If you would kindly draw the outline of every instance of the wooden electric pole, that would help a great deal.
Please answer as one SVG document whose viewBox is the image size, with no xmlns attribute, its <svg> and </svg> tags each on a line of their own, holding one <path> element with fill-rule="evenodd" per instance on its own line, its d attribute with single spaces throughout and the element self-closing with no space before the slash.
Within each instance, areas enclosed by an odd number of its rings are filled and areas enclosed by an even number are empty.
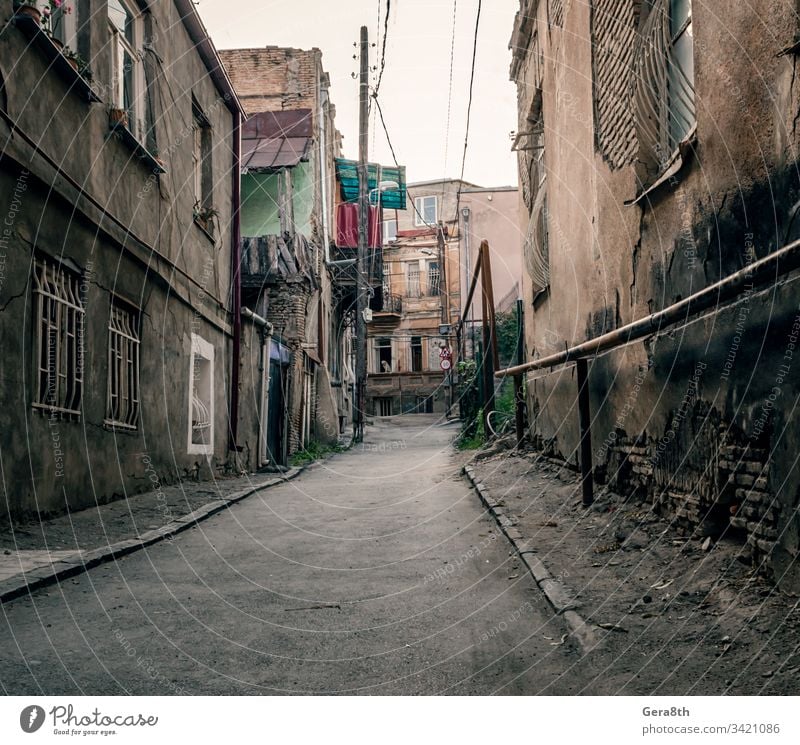
<svg viewBox="0 0 800 745">
<path fill-rule="evenodd" d="M 353 441 L 358 443 L 363 441 L 364 431 L 366 396 L 367 362 L 367 333 L 365 313 L 369 295 L 367 272 L 368 233 L 369 217 L 368 156 L 369 81 L 368 50 L 368 28 L 362 25 L 360 40 L 359 130 L 359 159 L 358 168 L 359 194 L 358 199 L 359 207 L 357 271 L 356 360 L 356 391 L 353 424 Z"/>
</svg>

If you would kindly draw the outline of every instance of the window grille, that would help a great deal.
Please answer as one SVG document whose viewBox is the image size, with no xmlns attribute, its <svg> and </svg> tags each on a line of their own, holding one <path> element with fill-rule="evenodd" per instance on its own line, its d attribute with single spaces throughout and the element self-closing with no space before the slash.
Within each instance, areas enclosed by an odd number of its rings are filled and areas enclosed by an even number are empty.
<svg viewBox="0 0 800 745">
<path fill-rule="evenodd" d="M 408 276 L 407 297 L 416 298 L 420 296 L 420 271 L 417 263 L 408 264 L 408 271 L 407 278 Z"/>
<path fill-rule="evenodd" d="M 190 364 L 190 389 L 189 412 L 190 419 L 187 452 L 191 454 L 201 454 L 212 455 L 214 451 L 214 363 L 215 351 L 211 343 L 192 333 L 192 354 Z"/>
<path fill-rule="evenodd" d="M 645 22 L 635 65 L 635 108 L 637 129 L 644 160 L 654 166 L 659 175 L 669 166 L 681 142 L 688 136 L 696 121 L 694 79 L 691 0 L 656 0 Z"/>
<path fill-rule="evenodd" d="M 546 196 L 543 188 L 537 196 L 530 218 L 524 245 L 524 254 L 527 268 L 533 287 L 534 297 L 546 290 L 550 283 L 549 246 Z"/>
<path fill-rule="evenodd" d="M 78 275 L 63 268 L 60 264 L 46 258 L 36 258 L 34 265 L 34 317 L 36 341 L 37 373 L 37 384 L 33 406 L 55 412 L 71 415 L 80 415 L 83 383 L 83 351 L 84 311 L 80 296 Z"/>
<path fill-rule="evenodd" d="M 138 313 L 112 300 L 109 323 L 106 422 L 117 427 L 135 429 L 138 425 L 140 406 L 139 353 L 140 342 L 138 328 Z"/>
<path fill-rule="evenodd" d="M 432 261 L 428 263 L 428 294 L 431 296 L 437 296 L 441 294 L 441 276 L 438 262 Z"/>
<path fill-rule="evenodd" d="M 563 23 L 563 0 L 550 0 L 549 5 L 549 22 L 551 27 L 562 27 Z"/>
</svg>

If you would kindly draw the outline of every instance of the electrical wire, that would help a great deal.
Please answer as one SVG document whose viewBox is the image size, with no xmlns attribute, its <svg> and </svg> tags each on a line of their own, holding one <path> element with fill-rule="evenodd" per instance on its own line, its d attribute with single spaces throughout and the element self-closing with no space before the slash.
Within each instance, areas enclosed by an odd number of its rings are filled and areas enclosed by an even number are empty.
<svg viewBox="0 0 800 745">
<path fill-rule="evenodd" d="M 456 30 L 457 10 L 457 0 L 453 0 L 453 16 L 451 40 L 450 55 L 448 98 L 447 107 L 446 126 L 444 150 L 442 196 L 442 204 L 445 196 L 445 180 L 447 176 L 447 170 L 451 116 L 453 87 L 454 65 L 454 57 Z"/>
<path fill-rule="evenodd" d="M 376 99 L 379 91 L 385 67 L 385 61 L 386 43 L 388 35 L 389 16 L 390 10 L 391 0 L 386 0 L 386 7 L 384 21 L 384 27 L 381 50 L 381 57 L 379 67 L 378 79 L 375 87 L 374 96 Z M 380 0 L 379 1 L 379 9 L 380 7 Z"/>
<path fill-rule="evenodd" d="M 478 0 L 473 43 L 473 49 L 466 120 L 464 148 L 463 152 L 460 176 L 459 180 L 463 183 L 466 159 L 468 150 L 470 122 L 472 104 L 477 51 L 477 46 L 482 4 L 482 0 Z M 462 188 L 461 183 L 457 192 L 455 222 L 458 223 Z"/>
</svg>

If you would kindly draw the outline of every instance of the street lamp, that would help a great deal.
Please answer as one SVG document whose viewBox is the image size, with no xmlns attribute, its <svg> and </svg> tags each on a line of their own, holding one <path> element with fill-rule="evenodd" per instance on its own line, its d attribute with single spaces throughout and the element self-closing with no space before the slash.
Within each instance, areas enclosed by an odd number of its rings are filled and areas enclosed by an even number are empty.
<svg viewBox="0 0 800 745">
<path fill-rule="evenodd" d="M 379 192 L 391 191 L 395 191 L 399 189 L 399 184 L 395 181 L 390 180 L 388 181 L 383 181 L 379 182 L 378 187 L 369 191 L 369 203 L 372 204 L 372 195 Z"/>
</svg>

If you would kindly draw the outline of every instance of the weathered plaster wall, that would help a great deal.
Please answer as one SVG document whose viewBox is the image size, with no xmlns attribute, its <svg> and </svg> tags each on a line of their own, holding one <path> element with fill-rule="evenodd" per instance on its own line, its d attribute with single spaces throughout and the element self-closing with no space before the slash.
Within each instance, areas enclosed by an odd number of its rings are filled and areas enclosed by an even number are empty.
<svg viewBox="0 0 800 745">
<path fill-rule="evenodd" d="M 694 3 L 695 82 L 697 99 L 697 144 L 679 175 L 634 206 L 625 206 L 638 192 L 634 164 L 619 167 L 598 152 L 592 134 L 597 122 L 591 88 L 590 17 L 585 4 L 565 4 L 564 30 L 547 29 L 545 2 L 538 5 L 539 32 L 545 71 L 543 85 L 550 237 L 551 283 L 549 296 L 536 302 L 533 321 L 527 328 L 528 355 L 544 355 L 660 310 L 798 237 L 792 211 L 800 196 L 794 123 L 798 109 L 795 56 L 776 56 L 794 40 L 798 25 L 792 2 L 762 0 L 749 8 L 730 2 L 721 7 Z M 739 304 L 645 343 L 638 343 L 595 360 L 591 366 L 593 451 L 598 475 L 620 489 L 634 491 L 668 509 L 688 529 L 715 534 L 725 529 L 744 540 L 756 563 L 767 557 L 773 575 L 786 586 L 796 586 L 799 541 L 796 449 L 800 433 L 793 405 L 800 392 L 795 367 L 799 307 L 789 285 L 743 296 Z M 576 463 L 578 442 L 574 370 L 567 369 L 528 383 L 533 432 L 542 446 Z M 521 118 L 528 111 L 532 95 L 528 82 L 539 62 L 529 54 L 519 81 Z M 557 39 L 561 32 L 570 36 L 568 60 Z"/>
</svg>

